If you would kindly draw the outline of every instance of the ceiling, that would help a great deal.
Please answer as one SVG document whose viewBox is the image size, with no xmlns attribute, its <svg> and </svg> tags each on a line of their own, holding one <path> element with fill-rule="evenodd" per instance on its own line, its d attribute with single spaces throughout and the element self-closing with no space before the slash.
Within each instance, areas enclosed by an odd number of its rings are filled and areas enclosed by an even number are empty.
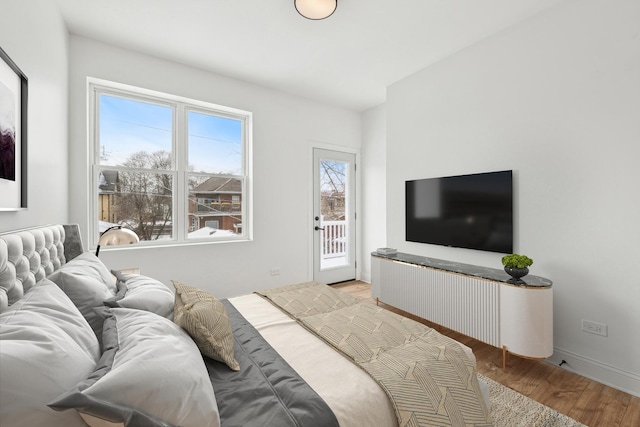
<svg viewBox="0 0 640 427">
<path fill-rule="evenodd" d="M 310 99 L 358 111 L 362 111 L 385 102 L 387 86 L 495 33 L 519 23 L 565 0 L 339 0 L 336 12 L 328 19 L 317 21 L 306 20 L 296 12 L 292 0 L 55 0 L 71 33 L 123 47 Z"/>
</svg>

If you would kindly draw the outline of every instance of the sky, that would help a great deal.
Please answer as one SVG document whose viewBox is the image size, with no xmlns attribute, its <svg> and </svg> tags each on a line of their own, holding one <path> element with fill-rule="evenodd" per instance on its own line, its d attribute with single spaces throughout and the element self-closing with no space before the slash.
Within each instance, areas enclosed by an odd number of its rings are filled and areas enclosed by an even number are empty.
<svg viewBox="0 0 640 427">
<path fill-rule="evenodd" d="M 100 120 L 100 165 L 122 165 L 133 152 L 143 151 L 152 152 L 162 150 L 170 152 L 172 146 L 173 108 L 167 106 L 101 94 L 99 107 Z M 188 111 L 187 117 L 188 135 L 188 161 L 195 172 L 234 174 L 242 174 L 242 121 L 218 116 L 200 111 Z"/>
</svg>

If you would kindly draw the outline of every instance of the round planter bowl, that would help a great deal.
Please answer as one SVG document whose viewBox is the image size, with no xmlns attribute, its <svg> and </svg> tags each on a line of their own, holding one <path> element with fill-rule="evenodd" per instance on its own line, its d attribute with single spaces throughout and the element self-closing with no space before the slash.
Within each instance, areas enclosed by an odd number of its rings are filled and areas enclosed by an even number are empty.
<svg viewBox="0 0 640 427">
<path fill-rule="evenodd" d="M 529 269 L 527 267 L 523 268 L 508 267 L 504 267 L 505 272 L 509 274 L 511 276 L 516 279 L 520 279 L 520 278 L 525 276 L 529 273 Z"/>
</svg>

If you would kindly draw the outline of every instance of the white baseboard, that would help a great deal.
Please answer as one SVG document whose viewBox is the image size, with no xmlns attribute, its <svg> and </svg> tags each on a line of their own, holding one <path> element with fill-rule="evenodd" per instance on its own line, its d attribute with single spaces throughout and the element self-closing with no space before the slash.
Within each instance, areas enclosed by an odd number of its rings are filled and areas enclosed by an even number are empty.
<svg viewBox="0 0 640 427">
<path fill-rule="evenodd" d="M 611 366 L 596 360 L 591 359 L 554 346 L 554 353 L 547 361 L 556 365 L 560 365 L 563 360 L 567 363 L 562 364 L 562 368 L 598 382 L 635 396 L 640 397 L 640 375 Z"/>
</svg>

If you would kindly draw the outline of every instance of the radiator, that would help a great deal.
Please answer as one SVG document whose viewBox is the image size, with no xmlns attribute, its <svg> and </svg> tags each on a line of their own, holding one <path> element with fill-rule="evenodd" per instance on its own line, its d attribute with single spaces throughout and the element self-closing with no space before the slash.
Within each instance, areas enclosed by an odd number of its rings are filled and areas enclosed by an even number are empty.
<svg viewBox="0 0 640 427">
<path fill-rule="evenodd" d="M 372 265 L 372 275 L 377 277 L 372 283 L 385 285 L 372 287 L 372 296 L 377 297 L 383 302 L 496 347 L 501 347 L 499 309 L 500 288 L 498 283 L 479 278 L 414 265 L 396 261 L 384 261 L 374 258 L 374 263 L 385 262 L 384 269 L 377 265 Z"/>
</svg>

